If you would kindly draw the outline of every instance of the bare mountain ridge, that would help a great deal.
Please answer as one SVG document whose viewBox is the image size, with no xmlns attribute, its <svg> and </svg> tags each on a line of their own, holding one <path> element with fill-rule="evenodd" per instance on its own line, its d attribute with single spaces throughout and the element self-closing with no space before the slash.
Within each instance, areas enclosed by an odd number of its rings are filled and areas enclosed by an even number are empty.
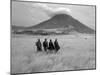
<svg viewBox="0 0 100 75">
<path fill-rule="evenodd" d="M 72 30 L 76 31 L 80 33 L 95 33 L 95 30 L 94 30 L 83 24 L 77 20 L 72 17 L 72 16 L 65 14 L 58 14 L 54 16 L 48 20 L 40 23 L 40 24 L 33 26 L 27 28 L 30 29 L 51 29 L 62 28 L 66 28 L 69 29 L 67 28 L 72 27 Z"/>
<path fill-rule="evenodd" d="M 32 34 L 37 33 L 37 34 L 40 33 L 53 33 L 51 32 L 58 33 L 66 33 L 64 34 L 72 32 L 84 33 L 91 34 L 95 33 L 95 30 L 94 30 L 83 24 L 79 21 L 75 19 L 71 16 L 66 14 L 58 14 L 54 16 L 49 19 L 34 26 L 27 27 L 21 26 L 16 26 L 12 25 L 12 30 L 17 31 L 22 30 L 20 31 L 25 33 L 28 32 L 34 33 Z"/>
</svg>

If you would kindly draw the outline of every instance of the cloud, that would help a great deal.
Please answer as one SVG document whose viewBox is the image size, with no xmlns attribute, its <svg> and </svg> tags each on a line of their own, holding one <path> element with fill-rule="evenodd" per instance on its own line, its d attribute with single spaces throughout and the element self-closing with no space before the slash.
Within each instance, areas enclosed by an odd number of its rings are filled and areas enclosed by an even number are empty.
<svg viewBox="0 0 100 75">
<path fill-rule="evenodd" d="M 51 7 L 46 4 L 41 3 L 43 4 L 40 3 L 36 3 L 32 5 L 34 6 L 33 7 L 39 8 L 40 9 L 44 11 L 47 15 L 51 17 L 57 14 L 70 14 L 71 13 L 71 9 L 69 8 L 60 7 L 56 8 Z"/>
</svg>

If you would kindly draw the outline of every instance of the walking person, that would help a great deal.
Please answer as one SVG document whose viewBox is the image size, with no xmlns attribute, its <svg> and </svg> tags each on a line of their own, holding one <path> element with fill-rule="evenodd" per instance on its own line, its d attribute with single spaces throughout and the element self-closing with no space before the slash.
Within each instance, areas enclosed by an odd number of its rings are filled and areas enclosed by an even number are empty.
<svg viewBox="0 0 100 75">
<path fill-rule="evenodd" d="M 38 41 L 36 43 L 37 48 L 37 52 L 40 51 L 42 51 L 42 45 L 40 39 L 38 39 Z"/>
<path fill-rule="evenodd" d="M 57 52 L 60 48 L 59 44 L 58 43 L 57 39 L 55 39 L 54 43 L 55 51 Z"/>
<path fill-rule="evenodd" d="M 47 51 L 48 47 L 48 42 L 46 38 L 43 43 L 44 51 Z"/>
<path fill-rule="evenodd" d="M 47 48 L 51 51 L 54 50 L 54 45 L 51 39 L 50 39 L 49 43 L 49 47 Z"/>
</svg>

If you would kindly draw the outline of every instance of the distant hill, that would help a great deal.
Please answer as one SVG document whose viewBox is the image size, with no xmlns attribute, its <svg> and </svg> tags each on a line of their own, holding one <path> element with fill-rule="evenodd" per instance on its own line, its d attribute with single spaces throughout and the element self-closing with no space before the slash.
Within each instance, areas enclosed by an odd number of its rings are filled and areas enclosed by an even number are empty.
<svg viewBox="0 0 100 75">
<path fill-rule="evenodd" d="M 20 30 L 23 29 L 21 30 L 26 29 L 28 28 L 23 26 L 18 26 L 12 25 L 11 28 L 13 30 Z"/>
<path fill-rule="evenodd" d="M 80 33 L 95 33 L 95 30 L 94 30 L 83 24 L 79 21 L 75 19 L 71 16 L 66 14 L 58 14 L 54 16 L 48 20 L 45 21 L 40 23 L 40 24 L 26 28 L 29 29 L 51 29 L 62 28 L 66 28 L 69 29 L 67 28 L 73 29 L 71 30 L 76 31 Z M 71 27 L 72 28 L 70 28 L 70 27 Z M 65 31 L 65 30 L 64 29 L 64 31 Z"/>
</svg>

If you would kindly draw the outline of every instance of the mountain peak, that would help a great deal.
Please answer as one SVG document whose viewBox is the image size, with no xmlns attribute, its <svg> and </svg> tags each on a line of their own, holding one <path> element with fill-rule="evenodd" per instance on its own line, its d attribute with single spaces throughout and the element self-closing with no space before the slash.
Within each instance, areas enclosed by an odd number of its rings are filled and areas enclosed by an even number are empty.
<svg viewBox="0 0 100 75">
<path fill-rule="evenodd" d="M 94 30 L 83 24 L 79 21 L 71 16 L 67 14 L 56 14 L 56 15 L 52 17 L 48 20 L 41 23 L 35 26 L 29 27 L 29 29 L 52 29 L 63 28 L 67 28 L 68 30 L 69 27 L 73 28 L 73 30 L 78 32 L 81 33 L 94 33 Z"/>
<path fill-rule="evenodd" d="M 63 19 L 61 18 L 65 19 L 69 17 L 69 15 L 65 14 L 57 14 L 51 18 Z"/>
</svg>

